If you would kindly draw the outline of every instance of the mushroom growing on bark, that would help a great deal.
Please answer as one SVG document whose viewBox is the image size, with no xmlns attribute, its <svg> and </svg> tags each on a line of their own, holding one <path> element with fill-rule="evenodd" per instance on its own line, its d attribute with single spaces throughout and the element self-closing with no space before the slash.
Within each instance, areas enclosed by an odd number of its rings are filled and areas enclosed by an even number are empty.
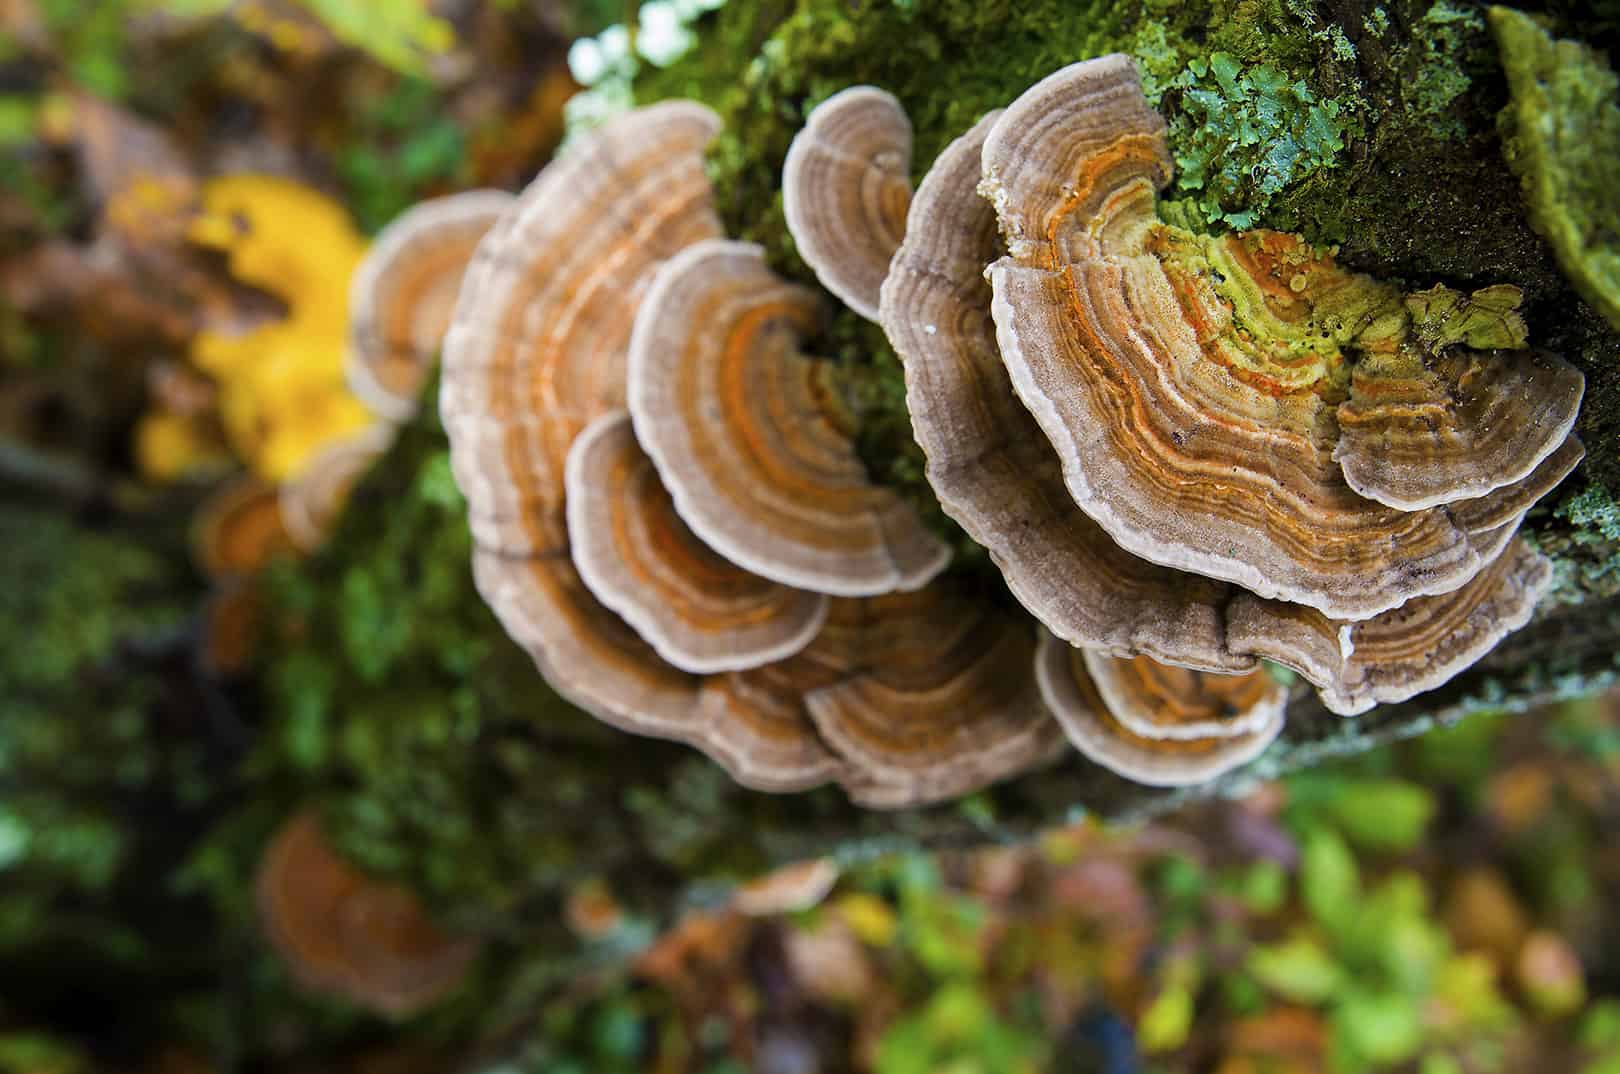
<svg viewBox="0 0 1620 1074">
<path fill-rule="evenodd" d="M 258 572 L 277 555 L 292 553 L 296 547 L 284 522 L 276 486 L 249 475 L 242 475 L 215 489 L 196 511 L 190 530 L 192 557 L 199 570 L 216 582 Z"/>
<path fill-rule="evenodd" d="M 1115 655 L 1141 654 L 1189 668 L 1231 672 L 1252 668 L 1262 655 L 1302 671 L 1336 710 L 1357 712 L 1369 706 L 1374 678 L 1379 701 L 1400 700 L 1455 675 L 1526 618 L 1545 577 L 1545 563 L 1526 549 L 1502 556 L 1526 510 L 1570 472 L 1583 453 L 1569 429 L 1580 394 L 1580 376 L 1558 359 L 1526 352 L 1516 289 L 1496 286 L 1467 297 L 1440 287 L 1406 297 L 1333 267 L 1289 235 L 1250 233 L 1215 248 L 1225 273 L 1285 310 L 1301 291 L 1338 311 L 1369 300 L 1400 330 L 1360 356 L 1368 375 L 1356 394 L 1341 377 L 1349 419 L 1404 428 L 1391 471 L 1416 469 L 1419 422 L 1436 421 L 1429 481 L 1456 489 L 1440 514 L 1470 544 L 1479 572 L 1465 572 L 1443 596 L 1411 599 L 1359 623 L 1249 593 L 1227 582 L 1151 563 L 1122 548 L 1068 493 L 1064 465 L 1015 390 L 996 338 L 991 289 L 979 275 L 1002 251 L 993 204 L 978 195 L 986 138 L 1009 125 L 1004 113 L 992 113 L 940 154 L 916 193 L 905 234 L 882 289 L 882 323 L 905 367 L 908 412 L 927 459 L 926 474 L 945 511 L 988 551 L 1018 600 L 1064 642 Z M 1067 211 L 1095 201 L 1099 219 L 1011 231 L 1010 248 L 1054 264 L 1073 253 L 1075 265 L 1026 275 L 1063 290 L 1111 245 L 1145 233 L 1168 235 L 1163 248 L 1195 241 L 1152 219 L 1153 188 L 1169 166 L 1127 60 L 1116 56 L 1082 65 L 1094 79 L 1053 78 L 1083 108 L 1134 116 L 1135 135 L 1103 126 L 1078 142 L 1067 164 L 1079 178 L 1025 183 Z M 1451 636 L 1422 672 L 1371 674 L 1361 663 L 1322 656 L 1323 638 Z M 1209 291 L 1207 269 L 1182 288 L 1203 330 L 1232 314 Z M 1385 391 L 1400 382 L 1373 374 L 1398 368 L 1431 392 L 1420 404 Z M 1174 486 L 1221 506 L 1226 489 L 1196 475 Z M 1188 421 L 1166 444 L 1216 444 L 1204 427 Z M 1052 364 L 1054 392 L 1071 396 L 1073 370 L 1062 361 Z M 1324 469 L 1362 509 L 1398 516 L 1354 494 L 1327 460 Z M 1254 269 L 1267 258 L 1296 270 L 1279 290 L 1273 272 Z M 1060 328 L 1083 323 L 1084 313 L 1065 312 L 1060 303 L 1047 312 Z M 1137 391 L 1132 371 L 1102 380 L 1111 391 Z M 1089 440 L 1093 448 L 1121 438 L 1108 428 Z M 1189 348 L 1180 354 L 1196 372 L 1203 354 Z M 1119 410 L 1109 418 L 1127 427 L 1137 411 Z M 1048 127 L 1077 121 L 1055 108 Z M 1212 336 L 1217 354 L 1231 358 L 1232 346 Z M 1232 376 L 1255 374 L 1234 358 Z M 1514 393 L 1525 395 L 1511 414 L 1504 409 Z M 1224 476 L 1227 463 L 1204 471 Z M 1414 359 L 1430 355 L 1432 371 Z"/>
<path fill-rule="evenodd" d="M 1231 644 L 1291 667 L 1319 686 L 1323 702 L 1333 711 L 1352 716 L 1383 702 L 1399 701 L 1441 685 L 1484 655 L 1503 637 L 1525 625 L 1553 579 L 1550 562 L 1517 539 L 1470 583 L 1449 593 L 1409 600 L 1404 606 L 1363 622 L 1331 621 L 1312 608 L 1240 595 L 1231 610 L 1229 632 Z"/>
<path fill-rule="evenodd" d="M 976 191 L 983 140 L 1000 113 L 992 113 L 943 150 L 922 182 L 911 207 L 904 242 L 895 255 L 882 292 L 882 323 L 904 366 L 907 405 L 915 436 L 927 458 L 926 475 L 942 506 L 990 554 L 1016 597 L 1048 628 L 1068 642 L 1121 655 L 1144 653 L 1165 661 L 1213 670 L 1243 671 L 1254 662 L 1225 648 L 1221 612 L 1229 586 L 1148 563 L 1124 551 L 1067 496 L 1058 458 L 1015 393 L 1001 360 L 990 313 L 991 291 L 982 274 L 999 251 L 994 210 Z"/>
<path fill-rule="evenodd" d="M 1090 759 L 1135 782 L 1158 786 L 1187 786 L 1211 780 L 1258 757 L 1283 728 L 1287 692 L 1262 669 L 1235 676 L 1199 672 L 1162 665 L 1143 656 L 1123 661 L 1071 646 L 1043 630 L 1037 655 L 1036 676 L 1043 696 L 1074 746 Z"/>
<path fill-rule="evenodd" d="M 267 845 L 257 869 L 256 890 L 259 918 L 266 935 L 296 980 L 305 988 L 337 995 L 375 1012 L 402 1018 L 433 1004 L 459 985 L 478 951 L 477 941 L 450 937 L 431 921 L 417 897 L 405 887 L 376 881 L 339 855 L 329 843 L 314 812 L 305 810 L 286 821 Z"/>
<path fill-rule="evenodd" d="M 873 86 L 857 86 L 838 92 L 813 109 L 804 128 L 794 137 L 783 165 L 782 188 L 786 222 L 799 252 L 827 289 L 866 319 L 878 321 L 879 291 L 904 231 L 911 190 L 909 178 L 913 128 L 895 97 Z"/>
<path fill-rule="evenodd" d="M 380 417 L 392 421 L 404 421 L 416 411 L 418 394 L 431 371 L 449 324 L 462 276 L 480 239 L 514 200 L 510 193 L 494 190 L 474 190 L 421 202 L 394 220 L 380 231 L 354 274 L 350 289 L 350 325 L 346 372 L 349 389 Z"/>
<path fill-rule="evenodd" d="M 839 670 L 837 676 L 805 693 L 805 704 L 817 730 L 852 770 L 841 778 L 853 801 L 876 808 L 894 808 L 943 800 L 966 793 L 1051 759 L 1063 738 L 1041 699 L 1032 674 L 1034 638 L 1029 622 L 937 583 L 920 590 L 834 604 L 826 630 L 803 654 Z"/>
<path fill-rule="evenodd" d="M 821 319 L 821 305 L 814 294 L 771 273 L 758 246 L 719 240 L 700 242 L 676 255 L 660 270 L 637 317 L 630 344 L 629 405 L 638 439 L 655 464 L 681 516 L 700 538 L 735 564 L 785 585 L 841 596 L 865 596 L 920 587 L 947 565 L 950 549 L 924 526 L 914 509 L 896 493 L 871 481 L 853 443 L 853 415 L 838 397 L 830 363 L 809 357 L 799 349 Z"/>
<path fill-rule="evenodd" d="M 1490 561 L 1444 507 L 1403 510 L 1358 495 L 1337 457 L 1389 499 L 1421 505 L 1466 500 L 1524 477 L 1565 438 L 1579 400 L 1580 374 L 1552 356 L 1432 354 L 1413 339 L 1399 292 L 1341 268 L 1294 236 L 1262 230 L 1218 237 L 1195 236 L 1158 222 L 1155 195 L 1171 176 L 1163 122 L 1146 104 L 1131 60 L 1113 56 L 1064 68 L 1025 93 L 997 120 L 983 148 L 984 190 L 995 206 L 1010 253 L 990 268 L 998 341 L 1015 388 L 1061 456 L 1070 495 L 1126 550 L 1153 561 L 1238 583 L 1260 595 L 1305 603 L 1338 618 L 1366 618 L 1417 597 L 1456 589 Z M 1360 466 L 1380 445 L 1398 445 L 1397 468 L 1409 472 L 1426 446 L 1436 452 L 1422 480 Z M 1425 426 L 1467 431 L 1423 437 L 1402 415 L 1421 404 L 1431 407 Z M 1518 384 L 1519 404 L 1510 414 L 1492 406 L 1497 384 Z M 1455 465 L 1470 445 L 1486 454 L 1495 473 Z"/>
<path fill-rule="evenodd" d="M 312 552 L 323 543 L 336 523 L 354 486 L 386 451 L 392 439 L 392 428 L 384 426 L 375 427 L 328 446 L 303 466 L 293 480 L 280 487 L 280 510 L 289 536 L 301 552 Z"/>
<path fill-rule="evenodd" d="M 681 520 L 649 459 L 637 444 L 628 413 L 618 410 L 597 419 L 576 438 L 568 456 L 566 473 L 568 525 L 573 560 L 587 586 L 605 605 L 617 612 L 670 663 L 683 670 L 700 673 L 744 669 L 790 656 L 811 641 L 826 619 L 829 597 L 774 583 L 738 567 L 703 544 Z"/>
<path fill-rule="evenodd" d="M 758 558 L 785 558 L 823 573 L 819 588 L 873 592 L 927 583 L 948 553 L 895 494 L 872 486 L 853 451 L 842 405 L 829 395 L 822 364 L 798 354 L 797 336 L 812 331 L 819 311 L 809 293 L 774 279 L 753 248 L 718 241 L 700 154 L 715 127 L 711 114 L 681 102 L 633 112 L 604 126 L 544 171 L 484 239 L 466 275 L 445 349 L 441 402 L 455 474 L 468 500 L 479 590 L 559 694 L 616 727 L 693 744 L 750 787 L 783 792 L 837 780 L 859 800 L 894 808 L 961 794 L 1044 758 L 1061 738 L 1033 687 L 1030 631 L 1019 619 L 972 606 L 936 584 L 908 593 L 831 601 L 750 576 Z M 681 498 L 701 500 L 702 517 L 724 530 L 741 511 L 768 539 L 758 556 L 738 556 L 700 530 Z M 721 646 L 693 636 L 730 617 L 730 629 L 759 632 L 763 650 L 720 673 Z M 682 671 L 663 655 L 708 671 Z M 635 426 L 621 415 L 628 395 Z"/>
</svg>

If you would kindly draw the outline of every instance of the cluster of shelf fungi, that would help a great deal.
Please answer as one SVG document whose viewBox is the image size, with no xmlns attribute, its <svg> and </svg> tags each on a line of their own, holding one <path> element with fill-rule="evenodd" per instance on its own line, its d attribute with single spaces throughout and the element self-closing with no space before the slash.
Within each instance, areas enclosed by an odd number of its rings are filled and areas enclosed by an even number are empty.
<svg viewBox="0 0 1620 1074">
<path fill-rule="evenodd" d="M 830 294 L 883 327 L 904 364 L 907 408 L 940 506 L 989 552 L 1021 610 L 974 598 L 950 569 L 951 552 L 897 492 L 871 481 L 854 447 L 862 416 L 835 363 L 810 351 L 831 311 L 826 294 L 775 275 L 759 247 L 725 239 L 702 161 L 719 119 L 692 101 L 635 109 L 586 136 L 517 197 L 480 191 L 423 204 L 387 230 L 356 286 L 352 383 L 387 417 L 403 418 L 443 340 L 441 408 L 476 545 L 478 589 L 560 695 L 618 728 L 693 744 L 750 788 L 790 792 L 833 781 L 866 807 L 907 807 L 950 799 L 1074 749 L 1129 778 L 1161 786 L 1202 782 L 1256 757 L 1283 726 L 1288 691 L 1260 662 L 1290 667 L 1345 716 L 1433 689 L 1526 622 L 1551 579 L 1549 564 L 1515 535 L 1524 513 L 1583 457 L 1572 430 L 1584 382 L 1571 365 L 1527 346 L 1512 287 L 1408 293 L 1345 269 L 1295 235 L 1266 231 L 1201 236 L 1162 222 L 1155 203 L 1172 174 L 1162 120 L 1145 102 L 1132 61 L 1117 54 L 1063 68 L 947 146 L 912 192 L 910 124 L 895 98 L 874 87 L 852 87 L 816 107 L 787 156 L 782 186 L 792 239 Z"/>
<path fill-rule="evenodd" d="M 832 309 L 824 293 L 776 276 L 759 247 L 725 239 L 702 161 L 720 121 L 695 102 L 666 102 L 626 113 L 584 137 L 519 195 L 480 190 L 423 203 L 388 227 L 353 283 L 350 383 L 386 423 L 407 419 L 442 347 L 441 412 L 472 527 L 477 588 L 559 695 L 617 728 L 694 745 L 749 788 L 787 792 L 835 782 L 860 806 L 894 809 L 948 800 L 1075 750 L 1129 779 L 1161 787 L 1201 783 L 1256 758 L 1282 729 L 1290 697 L 1312 685 L 1329 709 L 1348 716 L 1440 686 L 1529 619 L 1552 578 L 1549 563 L 1515 535 L 1526 512 L 1579 463 L 1580 372 L 1528 346 L 1514 287 L 1406 292 L 1336 266 L 1330 254 L 1284 232 L 1197 235 L 1161 221 L 1156 200 L 1172 176 L 1162 120 L 1145 101 L 1132 61 L 1116 54 L 1063 68 L 952 142 L 911 189 L 911 127 L 897 100 L 876 87 L 852 87 L 817 106 L 788 153 L 782 181 L 795 246 L 836 301 L 882 326 L 904 366 L 907 409 L 939 504 L 989 555 L 1018 605 L 984 600 L 951 569 L 952 551 L 897 493 L 870 480 L 854 446 L 863 416 L 836 364 L 811 352 Z M 258 881 L 267 932 L 305 982 L 397 1015 L 434 1001 L 463 974 L 475 948 L 438 931 L 406 890 L 368 880 L 331 850 L 308 813 L 295 816 L 270 845 Z M 318 541 L 351 482 L 387 437 L 342 447 L 289 493 Z M 1303 680 L 1290 688 L 1261 661 L 1289 667 Z"/>
</svg>

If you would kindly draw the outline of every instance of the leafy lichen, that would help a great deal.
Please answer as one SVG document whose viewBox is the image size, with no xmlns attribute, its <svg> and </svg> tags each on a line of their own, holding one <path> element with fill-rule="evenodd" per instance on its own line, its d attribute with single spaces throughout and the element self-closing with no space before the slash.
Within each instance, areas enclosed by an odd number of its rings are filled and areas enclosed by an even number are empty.
<svg viewBox="0 0 1620 1074">
<path fill-rule="evenodd" d="M 1521 177 L 1533 224 L 1552 246 L 1575 288 L 1616 327 L 1620 328 L 1620 186 L 1620 80 L 1601 53 L 1576 41 L 1556 40 L 1527 15 L 1507 8 L 1492 7 L 1489 21 L 1498 43 L 1512 95 L 1510 107 L 1503 112 L 1504 152 L 1511 167 Z"/>
<path fill-rule="evenodd" d="M 1206 59 L 1194 58 L 1170 86 L 1179 93 L 1180 107 L 1172 116 L 1170 131 L 1177 169 L 1175 187 L 1206 222 L 1240 229 L 1253 227 L 1273 196 L 1290 186 L 1332 167 L 1343 148 L 1351 117 L 1337 100 L 1320 100 L 1302 78 L 1291 78 L 1266 63 L 1246 67 L 1231 53 L 1215 52 Z"/>
</svg>

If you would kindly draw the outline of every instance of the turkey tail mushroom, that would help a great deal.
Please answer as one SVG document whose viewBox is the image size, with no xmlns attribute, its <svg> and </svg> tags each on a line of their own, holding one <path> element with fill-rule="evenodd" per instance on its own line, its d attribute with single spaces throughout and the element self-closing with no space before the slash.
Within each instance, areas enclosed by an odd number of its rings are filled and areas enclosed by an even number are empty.
<svg viewBox="0 0 1620 1074">
<path fill-rule="evenodd" d="M 816 331 L 822 310 L 814 293 L 781 280 L 767 268 L 761 248 L 740 242 L 706 241 L 680 252 L 660 270 L 637 317 L 630 345 L 629 405 L 638 441 L 652 458 L 681 516 L 700 538 L 735 564 L 785 585 L 838 596 L 866 596 L 920 587 L 946 567 L 950 552 L 895 491 L 871 482 L 852 440 L 851 417 L 827 379 L 830 364 L 802 354 L 801 341 Z"/>
<path fill-rule="evenodd" d="M 449 326 L 461 279 L 481 238 L 514 201 L 513 194 L 494 190 L 473 190 L 419 203 L 388 224 L 377 235 L 351 282 L 349 345 L 345 368 L 349 389 L 383 420 L 407 420 L 416 411 L 418 394 L 429 376 Z"/>
<path fill-rule="evenodd" d="M 911 191 L 909 176 L 912 147 L 912 125 L 895 97 L 873 86 L 857 86 L 840 91 L 813 109 L 804 128 L 793 139 L 784 162 L 782 189 L 787 226 L 802 257 L 829 291 L 867 320 L 879 321 L 879 292 L 893 254 L 902 239 Z"/>
<path fill-rule="evenodd" d="M 1238 676 L 1224 676 L 1156 666 L 1145 657 L 1124 661 L 1096 657 L 1043 631 L 1036 658 L 1036 677 L 1043 697 L 1072 744 L 1089 759 L 1136 783 L 1177 788 L 1207 782 L 1256 759 L 1283 729 L 1286 696 L 1283 688 L 1261 669 Z M 1090 673 L 1093 666 L 1103 673 L 1108 689 L 1106 696 Z"/>
<path fill-rule="evenodd" d="M 332 849 L 314 812 L 305 811 L 285 822 L 265 849 L 258 868 L 256 890 L 259 918 L 266 935 L 294 977 L 307 989 L 334 994 L 382 1015 L 404 1018 L 442 999 L 461 982 L 480 947 L 475 940 L 452 938 L 432 922 L 415 895 L 407 889 L 370 878 Z"/>
</svg>

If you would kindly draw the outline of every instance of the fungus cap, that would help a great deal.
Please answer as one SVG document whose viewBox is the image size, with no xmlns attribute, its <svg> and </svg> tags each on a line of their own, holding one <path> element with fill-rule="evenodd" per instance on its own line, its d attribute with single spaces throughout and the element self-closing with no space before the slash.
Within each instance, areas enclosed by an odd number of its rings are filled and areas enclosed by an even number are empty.
<svg viewBox="0 0 1620 1074">
<path fill-rule="evenodd" d="M 1413 597 L 1455 590 L 1490 559 L 1444 509 L 1401 511 L 1358 496 L 1334 459 L 1336 404 L 1355 393 L 1351 366 L 1359 355 L 1371 374 L 1418 351 L 1399 292 L 1343 270 L 1294 236 L 1260 231 L 1217 237 L 1194 236 L 1158 222 L 1154 197 L 1171 173 L 1161 120 L 1147 105 L 1130 59 L 1112 56 L 1067 67 L 1036 85 L 1001 115 L 983 149 L 984 190 L 996 206 L 1010 253 L 990 268 L 998 342 L 1016 390 L 1060 455 L 1070 495 L 1127 551 L 1162 564 L 1238 583 L 1261 595 L 1308 604 L 1336 618 L 1368 618 Z M 1503 480 L 1517 481 L 1559 442 L 1569 392 L 1559 386 L 1555 404 L 1529 437 L 1510 437 L 1516 460 Z M 1465 482 L 1449 499 L 1479 494 L 1479 486 Z"/>
<path fill-rule="evenodd" d="M 1106 708 L 1124 730 L 1141 738 L 1159 740 L 1188 740 L 1242 736 L 1260 733 L 1280 721 L 1288 700 L 1285 688 L 1260 668 L 1240 675 L 1211 674 L 1165 664 L 1147 657 L 1114 658 L 1093 650 L 1081 650 L 1085 668 Z"/>
<path fill-rule="evenodd" d="M 626 351 L 636 311 L 657 268 L 680 249 L 721 233 L 703 166 L 703 149 L 719 127 L 714 113 L 692 102 L 673 101 L 627 112 L 588 134 L 542 171 L 480 242 L 463 281 L 444 349 L 440 400 L 456 480 L 468 502 L 475 584 L 510 636 L 530 653 L 544 679 L 566 700 L 616 728 L 687 743 L 709 754 L 743 784 L 765 790 L 801 789 L 827 780 L 837 765 L 800 712 L 718 707 L 712 682 L 673 667 L 587 589 L 572 561 L 567 532 L 566 463 L 573 441 L 591 421 L 625 406 Z"/>
<path fill-rule="evenodd" d="M 926 804 L 965 794 L 1049 760 L 1061 749 L 1062 735 L 1041 700 L 1030 669 L 1035 644 L 1028 622 L 937 582 L 919 591 L 835 602 L 824 633 L 801 656 L 844 669 L 841 675 L 805 693 L 805 704 L 817 730 L 852 770 L 842 780 L 853 801 L 871 808 L 898 808 Z"/>
<path fill-rule="evenodd" d="M 1350 396 L 1335 412 L 1341 436 L 1334 453 L 1351 488 L 1364 497 L 1407 512 L 1482 496 L 1524 479 L 1565 442 L 1576 419 L 1585 384 L 1581 373 L 1562 359 L 1543 352 L 1525 350 L 1480 352 L 1456 345 L 1425 361 L 1409 352 L 1384 360 L 1375 358 L 1358 363 L 1351 376 Z"/>
<path fill-rule="evenodd" d="M 813 109 L 804 128 L 794 137 L 785 160 L 781 184 L 786 222 L 798 250 L 824 286 L 863 318 L 878 321 L 879 290 L 903 233 L 911 189 L 909 179 L 913 129 L 903 109 L 891 94 L 872 86 L 856 86 L 838 92 Z"/>
<path fill-rule="evenodd" d="M 651 463 L 637 444 L 628 413 L 618 410 L 597 419 L 576 438 L 568 456 L 566 472 L 568 528 L 573 561 L 587 587 L 604 604 L 622 616 L 668 662 L 685 671 L 700 673 L 744 669 L 784 658 L 804 647 L 820 629 L 827 615 L 828 597 L 784 586 L 753 575 L 715 553 L 683 524 Z"/>
<path fill-rule="evenodd" d="M 256 889 L 259 918 L 267 936 L 297 980 L 306 988 L 336 994 L 374 1011 L 400 1018 L 431 1005 L 457 986 L 478 952 L 476 940 L 449 937 L 429 919 L 416 896 L 405 888 L 370 878 L 332 849 L 314 812 L 305 810 L 286 821 L 266 847 L 258 867 Z"/>
<path fill-rule="evenodd" d="M 1356 715 L 1378 704 L 1401 701 L 1441 685 L 1475 663 L 1508 634 L 1524 626 L 1553 580 L 1551 563 L 1520 540 L 1515 540 L 1483 571 L 1463 587 L 1445 594 L 1416 598 L 1399 608 L 1363 622 L 1334 621 L 1309 608 L 1240 595 L 1233 605 L 1229 630 L 1232 644 L 1274 660 L 1299 672 L 1317 686 L 1327 708 L 1343 715 Z"/>
<path fill-rule="evenodd" d="M 549 555 L 565 547 L 563 466 L 572 440 L 592 418 L 624 406 L 626 349 L 634 316 L 655 268 L 690 243 L 721 234 L 701 156 L 720 123 L 711 111 L 690 101 L 670 101 L 625 113 L 590 133 L 542 171 L 479 244 L 462 284 L 444 349 L 440 404 L 458 483 L 467 497 L 473 537 L 484 548 L 513 556 Z"/>
<path fill-rule="evenodd" d="M 345 369 L 349 388 L 377 415 L 392 422 L 408 419 L 416 410 L 418 395 L 435 362 L 449 324 L 461 280 L 480 239 L 515 200 L 509 192 L 494 190 L 472 190 L 419 203 L 385 226 L 376 237 L 356 271 L 350 286 L 349 343 Z"/>
<path fill-rule="evenodd" d="M 303 552 L 312 552 L 325 541 L 338 520 L 354 486 L 387 450 L 393 439 L 392 427 L 375 426 L 359 434 L 330 445 L 310 460 L 292 481 L 281 486 L 280 509 L 287 532 L 295 545 Z"/>
<path fill-rule="evenodd" d="M 1255 694 L 1268 719 L 1246 730 L 1247 720 L 1235 719 L 1231 725 L 1238 734 L 1197 738 L 1147 737 L 1131 732 L 1118 717 L 1127 708 L 1112 709 L 1089 675 L 1085 653 L 1043 630 L 1036 655 L 1036 676 L 1043 698 L 1075 748 L 1091 760 L 1134 782 L 1155 786 L 1176 787 L 1205 783 L 1257 758 L 1283 729 L 1283 705 L 1276 703 L 1270 690 L 1240 685 L 1235 696 Z M 1141 703 L 1153 697 L 1155 691 L 1134 689 L 1116 696 L 1115 703 L 1129 702 L 1133 723 L 1139 726 L 1160 724 L 1157 706 Z M 1137 687 L 1174 685 L 1172 681 L 1135 678 Z M 1187 675 L 1217 680 L 1224 677 L 1190 671 Z M 1262 670 L 1247 675 L 1266 676 Z"/>
<path fill-rule="evenodd" d="M 837 883 L 841 873 L 839 866 L 831 858 L 819 858 L 779 867 L 738 887 L 733 894 L 732 905 L 745 916 L 760 917 L 799 912 L 811 909 L 823 901 Z"/>
<path fill-rule="evenodd" d="M 831 364 L 802 355 L 799 341 L 815 331 L 822 310 L 813 292 L 778 279 L 766 266 L 762 249 L 751 244 L 719 240 L 694 243 L 660 269 L 635 320 L 630 346 L 629 404 L 637 438 L 655 464 L 682 518 L 702 540 L 735 564 L 785 585 L 840 596 L 863 596 L 920 587 L 945 567 L 950 548 L 925 528 L 913 508 L 892 490 L 872 483 L 854 447 L 849 414 L 828 378 Z"/>
<path fill-rule="evenodd" d="M 250 475 L 243 475 L 227 482 L 212 492 L 197 509 L 190 528 L 192 558 L 199 570 L 215 581 L 257 572 L 278 555 L 294 552 L 296 546 L 284 522 L 276 487 Z"/>
<path fill-rule="evenodd" d="M 940 153 L 912 200 L 905 236 L 882 288 L 882 324 L 904 367 L 907 406 L 915 437 L 927 457 L 926 475 L 945 512 L 991 555 L 1015 597 L 1046 626 L 1068 642 L 1120 655 L 1144 653 L 1169 663 L 1235 672 L 1253 666 L 1253 660 L 1225 648 L 1221 610 L 1231 593 L 1228 585 L 1152 564 L 1123 551 L 1067 494 L 1057 456 L 1012 388 L 997 345 L 984 267 L 998 254 L 995 211 L 977 192 L 982 143 L 1000 113 L 992 112 Z"/>
</svg>

